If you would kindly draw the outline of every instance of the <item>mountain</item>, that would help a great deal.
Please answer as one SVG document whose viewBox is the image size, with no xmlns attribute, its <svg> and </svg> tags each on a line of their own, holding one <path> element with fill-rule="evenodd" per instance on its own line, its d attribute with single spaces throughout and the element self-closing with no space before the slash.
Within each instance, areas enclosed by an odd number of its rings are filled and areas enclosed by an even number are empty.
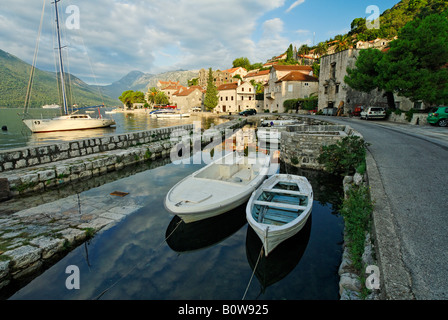
<svg viewBox="0 0 448 320">
<path fill-rule="evenodd" d="M 139 71 L 132 71 L 119 80 L 109 85 L 103 86 L 99 86 L 101 91 L 102 92 L 110 97 L 118 99 L 125 90 L 130 90 L 146 92 L 150 87 L 156 87 L 158 80 L 167 81 L 179 81 L 181 85 L 188 86 L 188 80 L 198 77 L 199 71 L 195 70 L 186 71 L 184 70 L 177 70 L 179 71 L 174 71 L 157 74 L 144 73 Z"/>
<path fill-rule="evenodd" d="M 123 92 L 127 90 L 131 90 L 128 88 L 132 88 L 135 87 L 134 83 L 140 78 L 146 75 L 142 72 L 138 71 L 132 71 L 119 80 L 109 85 L 107 85 L 99 86 L 100 91 L 104 94 L 114 98 L 117 99 L 121 94 Z M 135 89 L 130 89 L 133 90 Z"/>
<path fill-rule="evenodd" d="M 31 70 L 31 65 L 8 53 L 0 49 L 0 106 L 5 107 L 23 107 L 24 105 L 27 87 Z M 35 73 L 30 102 L 30 107 L 40 107 L 47 104 L 60 103 L 56 77 L 56 73 L 36 69 Z M 87 84 L 75 76 L 70 74 L 69 76 L 71 84 L 71 92 L 67 96 L 72 97 L 73 102 L 81 106 L 86 105 L 97 105 L 103 103 L 110 106 L 120 105 L 119 101 L 106 96 L 101 97 L 100 92 L 93 86 Z"/>
</svg>

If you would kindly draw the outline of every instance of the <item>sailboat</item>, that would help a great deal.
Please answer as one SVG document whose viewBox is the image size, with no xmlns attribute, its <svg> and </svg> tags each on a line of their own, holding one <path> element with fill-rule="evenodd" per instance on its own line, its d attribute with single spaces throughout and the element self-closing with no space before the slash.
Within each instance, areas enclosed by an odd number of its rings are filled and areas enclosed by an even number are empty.
<svg viewBox="0 0 448 320">
<path fill-rule="evenodd" d="M 64 77 L 64 72 L 61 41 L 59 22 L 58 3 L 62 0 L 55 0 L 54 3 L 55 8 L 56 26 L 58 46 L 59 73 L 62 95 L 62 100 L 64 115 L 50 119 L 22 119 L 23 123 L 34 133 L 61 131 L 82 130 L 108 127 L 115 125 L 115 121 L 111 119 L 102 118 L 99 111 L 99 118 L 93 118 L 86 114 L 69 113 L 67 99 L 66 85 Z M 24 115 L 26 114 L 29 102 L 29 96 L 35 65 L 34 61 L 31 73 L 25 105 L 25 110 Z M 92 106 L 98 108 L 105 105 Z"/>
</svg>

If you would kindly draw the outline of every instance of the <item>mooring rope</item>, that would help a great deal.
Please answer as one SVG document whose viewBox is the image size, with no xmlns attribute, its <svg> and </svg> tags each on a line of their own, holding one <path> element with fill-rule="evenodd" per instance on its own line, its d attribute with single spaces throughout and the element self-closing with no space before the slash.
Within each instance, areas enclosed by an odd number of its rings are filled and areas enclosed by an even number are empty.
<svg viewBox="0 0 448 320">
<path fill-rule="evenodd" d="M 118 279 L 116 281 L 94 298 L 93 299 L 93 300 L 97 300 L 101 298 L 105 293 L 111 289 L 120 281 L 127 276 L 138 267 L 142 264 L 136 264 L 135 266 L 131 268 L 131 269 Z M 163 243 L 167 241 L 170 236 L 172 235 L 182 222 L 182 220 L 180 220 L 177 224 L 173 231 L 154 249 L 156 250 L 160 247 L 161 247 Z"/>
<path fill-rule="evenodd" d="M 247 286 L 244 294 L 242 300 L 245 300 L 246 295 L 252 281 L 254 275 L 256 271 L 258 264 L 263 253 L 263 244 L 261 247 L 260 253 L 259 255 L 256 263 L 251 276 L 249 282 Z"/>
</svg>

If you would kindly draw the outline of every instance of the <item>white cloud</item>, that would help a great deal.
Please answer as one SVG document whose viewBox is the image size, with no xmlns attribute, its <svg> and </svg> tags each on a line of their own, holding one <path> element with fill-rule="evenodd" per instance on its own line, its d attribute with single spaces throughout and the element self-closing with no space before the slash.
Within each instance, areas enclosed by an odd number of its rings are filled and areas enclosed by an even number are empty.
<svg viewBox="0 0 448 320">
<path fill-rule="evenodd" d="M 276 18 L 265 21 L 262 26 L 263 32 L 261 39 L 256 45 L 257 51 L 256 55 L 257 61 L 265 61 L 268 59 L 278 55 L 285 51 L 289 45 L 288 39 L 282 35 L 283 31 L 284 25 L 283 21 L 279 18 Z"/>
<path fill-rule="evenodd" d="M 288 14 L 293 9 L 299 5 L 304 3 L 306 1 L 304 0 L 298 0 L 296 1 L 292 4 L 291 5 L 286 11 Z"/>
<path fill-rule="evenodd" d="M 81 0 L 64 0 L 58 3 L 61 8 L 61 23 L 68 17 L 64 9 L 71 4 L 79 7 L 80 21 L 80 30 L 65 30 L 65 43 L 69 46 L 71 72 L 86 81 L 93 82 L 88 76 L 92 74 L 88 58 L 92 63 L 92 69 L 100 83 L 110 83 L 117 80 L 132 70 L 140 70 L 144 72 L 154 72 L 178 69 L 223 68 L 230 67 L 233 60 L 244 55 L 254 62 L 260 62 L 273 51 L 276 55 L 288 42 L 281 34 L 284 26 L 280 19 L 272 19 L 265 22 L 260 27 L 260 19 L 269 12 L 284 6 L 286 0 L 231 0 L 221 1 L 199 0 L 175 0 L 167 1 L 145 0 L 99 0 L 95 1 Z M 15 0 L 0 10 L 0 48 L 15 55 L 31 64 L 34 50 L 42 5 L 42 1 Z M 38 68 L 54 70 L 53 54 L 54 48 L 51 25 L 54 18 L 53 5 L 47 0 L 45 24 L 40 45 Z M 257 43 L 253 39 L 261 27 L 265 33 Z"/>
</svg>

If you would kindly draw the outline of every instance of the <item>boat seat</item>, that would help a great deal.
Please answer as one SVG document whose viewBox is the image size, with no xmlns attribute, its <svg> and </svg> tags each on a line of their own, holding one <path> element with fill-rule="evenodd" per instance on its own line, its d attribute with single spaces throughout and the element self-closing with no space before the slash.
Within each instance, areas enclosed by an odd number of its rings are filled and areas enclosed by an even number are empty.
<svg viewBox="0 0 448 320">
<path fill-rule="evenodd" d="M 244 168 L 237 172 L 232 176 L 232 180 L 234 180 L 234 181 L 239 179 L 242 181 L 249 181 L 251 178 L 251 169 L 247 168 Z"/>
<path fill-rule="evenodd" d="M 302 210 L 302 211 L 306 209 L 306 206 L 294 205 L 276 202 L 272 202 L 256 200 L 256 201 L 253 202 L 254 205 L 263 205 L 261 206 L 280 208 L 289 210 L 293 210 L 297 211 Z"/>
</svg>

